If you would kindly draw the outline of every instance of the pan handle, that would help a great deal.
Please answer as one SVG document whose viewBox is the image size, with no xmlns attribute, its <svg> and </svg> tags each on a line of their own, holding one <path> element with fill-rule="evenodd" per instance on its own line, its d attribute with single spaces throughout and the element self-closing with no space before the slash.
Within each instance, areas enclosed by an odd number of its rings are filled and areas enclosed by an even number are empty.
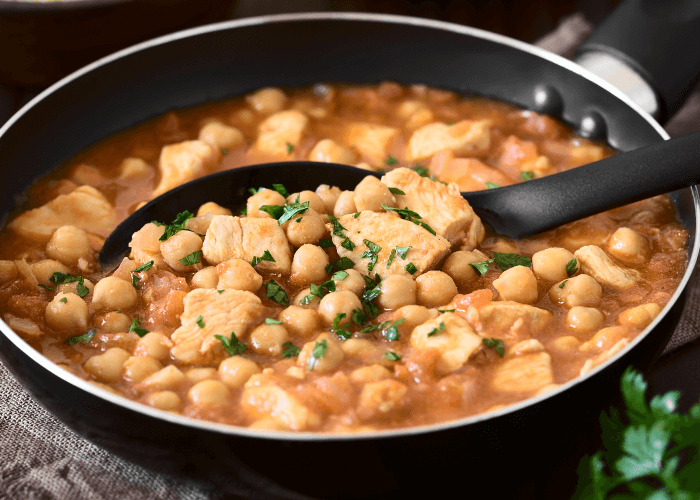
<svg viewBox="0 0 700 500">
<path fill-rule="evenodd" d="M 596 29 L 574 54 L 575 61 L 612 83 L 629 95 L 634 101 L 660 121 L 664 121 L 672 115 L 687 96 L 700 72 L 700 0 L 626 0 L 617 7 Z"/>
</svg>

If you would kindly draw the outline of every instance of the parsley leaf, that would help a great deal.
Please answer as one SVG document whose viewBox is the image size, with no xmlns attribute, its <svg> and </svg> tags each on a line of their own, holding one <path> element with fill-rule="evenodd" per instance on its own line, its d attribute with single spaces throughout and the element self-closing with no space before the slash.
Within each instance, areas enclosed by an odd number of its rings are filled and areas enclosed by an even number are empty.
<svg viewBox="0 0 700 500">
<path fill-rule="evenodd" d="M 196 322 L 199 327 L 199 328 L 203 329 L 205 326 L 205 324 L 203 320 L 203 318 L 200 314 L 197 319 Z"/>
<path fill-rule="evenodd" d="M 339 270 L 344 270 L 353 268 L 355 264 L 352 260 L 347 257 L 341 257 L 340 259 L 334 262 L 328 264 L 325 269 L 329 275 L 334 269 Z"/>
<path fill-rule="evenodd" d="M 45 289 L 45 290 L 50 291 L 54 291 L 54 288 L 41 284 L 38 285 L 38 286 Z"/>
<path fill-rule="evenodd" d="M 329 238 L 319 239 L 318 245 L 322 248 L 327 248 L 334 247 L 334 245 L 331 239 Z"/>
<path fill-rule="evenodd" d="M 501 187 L 497 184 L 492 182 L 486 182 L 485 184 L 488 190 L 489 189 L 493 189 Z"/>
<path fill-rule="evenodd" d="M 185 225 L 188 220 L 195 216 L 190 212 L 186 210 L 183 212 L 178 214 L 175 220 L 170 224 L 165 226 L 165 230 L 163 235 L 158 239 L 161 241 L 166 241 L 175 234 L 180 231 L 185 230 Z"/>
<path fill-rule="evenodd" d="M 271 318 L 266 318 L 265 320 L 265 324 L 268 325 L 277 325 L 282 324 L 282 321 L 280 320 L 275 319 Z"/>
<path fill-rule="evenodd" d="M 370 273 L 376 264 L 380 252 L 382 248 L 374 243 L 364 238 L 363 242 L 366 246 L 369 249 L 361 254 L 361 258 L 366 258 L 370 259 L 367 268 Z"/>
<path fill-rule="evenodd" d="M 301 351 L 301 349 L 295 346 L 289 341 L 283 344 L 284 349 L 282 353 L 282 356 L 286 358 L 294 357 L 298 356 Z"/>
<path fill-rule="evenodd" d="M 494 262 L 494 258 L 484 261 L 472 263 L 468 264 L 473 267 L 481 276 L 485 275 L 488 270 L 489 266 L 490 263 Z"/>
<path fill-rule="evenodd" d="M 287 149 L 287 153 L 290 154 L 292 153 L 294 149 L 294 145 L 290 144 L 292 143 L 287 142 L 286 145 Z"/>
<path fill-rule="evenodd" d="M 261 187 L 257 189 L 253 188 L 248 188 L 248 192 L 253 196 L 264 190 L 266 188 Z"/>
<path fill-rule="evenodd" d="M 326 339 L 324 339 L 319 342 L 316 342 L 311 354 L 308 359 L 308 371 L 310 372 L 326 354 L 328 349 L 328 343 Z"/>
<path fill-rule="evenodd" d="M 273 280 L 268 281 L 270 282 L 264 284 L 266 291 L 266 297 L 281 305 L 289 305 L 289 299 L 284 289 L 277 283 Z"/>
<path fill-rule="evenodd" d="M 389 187 L 390 192 L 395 195 L 405 195 L 405 192 L 397 188 L 393 187 Z"/>
<path fill-rule="evenodd" d="M 411 246 L 405 247 L 401 247 L 397 246 L 396 249 L 397 254 L 404 260 L 407 256 L 408 251 L 412 248 Z"/>
<path fill-rule="evenodd" d="M 569 279 L 562 281 L 560 285 L 559 286 L 560 289 L 563 289 L 565 286 L 568 280 Z"/>
<path fill-rule="evenodd" d="M 417 270 L 417 269 L 413 262 L 409 262 L 408 264 L 404 266 L 404 269 L 411 275 L 418 271 Z"/>
<path fill-rule="evenodd" d="M 262 205 L 259 210 L 269 214 L 273 219 L 279 219 L 283 215 L 284 211 L 284 207 L 277 205 Z"/>
<path fill-rule="evenodd" d="M 577 260 L 578 259 L 574 258 L 568 262 L 566 266 L 566 272 L 569 277 L 572 277 L 578 270 L 577 264 Z"/>
<path fill-rule="evenodd" d="M 401 324 L 405 322 L 405 318 L 400 318 L 392 323 L 387 327 L 383 331 L 383 335 L 387 340 L 392 341 L 399 340 L 400 336 L 396 328 Z"/>
<path fill-rule="evenodd" d="M 350 274 L 343 270 L 334 273 L 332 277 L 335 280 L 342 281 L 346 279 L 349 275 Z"/>
<path fill-rule="evenodd" d="M 522 171 L 520 175 L 521 175 L 521 178 L 525 181 L 532 180 L 534 177 L 534 172 L 532 171 Z"/>
<path fill-rule="evenodd" d="M 429 173 L 428 169 L 424 167 L 419 164 L 418 164 L 411 168 L 411 169 L 416 172 L 419 176 L 424 177 L 428 177 Z"/>
<path fill-rule="evenodd" d="M 128 331 L 129 332 L 133 332 L 137 334 L 138 336 L 142 337 L 146 335 L 149 331 L 145 329 L 140 326 L 140 318 L 136 317 L 132 320 L 132 323 Z"/>
<path fill-rule="evenodd" d="M 275 260 L 269 251 L 270 250 L 265 250 L 262 256 L 258 257 L 254 256 L 250 264 L 254 267 L 260 263 L 260 262 L 265 261 L 276 262 Z"/>
<path fill-rule="evenodd" d="M 65 283 L 73 282 L 77 282 L 76 288 L 76 292 L 82 299 L 89 294 L 89 290 L 84 284 L 84 277 L 75 275 L 68 275 L 58 272 L 54 272 L 52 276 L 49 280 L 57 285 Z M 54 289 L 44 286 L 45 285 L 40 285 L 48 290 L 52 291 Z"/>
<path fill-rule="evenodd" d="M 448 309 L 442 310 L 438 309 L 438 311 L 440 314 L 449 313 L 454 313 L 455 311 L 455 309 Z"/>
<path fill-rule="evenodd" d="M 84 334 L 76 336 L 69 338 L 66 342 L 70 347 L 78 343 L 86 344 L 90 342 L 94 337 L 96 333 L 96 329 L 91 329 Z"/>
<path fill-rule="evenodd" d="M 519 265 L 528 267 L 532 266 L 532 262 L 531 258 L 526 256 L 522 256 L 516 253 L 502 253 L 494 252 L 494 259 L 495 263 L 499 266 L 502 271 L 504 271 L 508 269 Z"/>
<path fill-rule="evenodd" d="M 181 264 L 186 266 L 193 265 L 200 263 L 203 252 L 200 250 L 191 253 L 185 257 L 178 260 Z"/>
<path fill-rule="evenodd" d="M 273 189 L 283 196 L 283 197 L 287 198 L 291 195 L 290 194 L 283 184 L 273 183 L 272 185 Z"/>
<path fill-rule="evenodd" d="M 219 340 L 222 344 L 225 350 L 232 356 L 239 354 L 241 354 L 247 350 L 248 346 L 240 341 L 232 330 L 230 337 L 230 339 L 220 335 L 214 335 L 215 338 Z"/>
<path fill-rule="evenodd" d="M 282 225 L 296 216 L 308 212 L 310 202 L 308 201 L 301 203 L 298 201 L 300 197 L 298 195 L 295 202 L 286 204 L 283 208 L 283 214 L 279 217 L 278 222 L 280 226 Z"/>
<path fill-rule="evenodd" d="M 388 155 L 388 157 L 385 161 L 386 164 L 389 165 L 396 165 L 398 162 L 396 158 L 391 155 Z"/>
<path fill-rule="evenodd" d="M 67 299 L 66 297 L 62 297 L 60 300 L 59 298 L 59 302 L 63 303 L 67 303 Z"/>
<path fill-rule="evenodd" d="M 394 352 L 389 351 L 385 353 L 384 357 L 389 360 L 392 361 L 398 361 L 402 359 L 402 355 L 400 355 Z"/>
<path fill-rule="evenodd" d="M 445 329 L 445 324 L 444 322 L 440 322 L 438 327 L 432 329 L 426 336 L 431 337 L 443 333 Z"/>
<path fill-rule="evenodd" d="M 386 267 L 387 269 L 390 268 L 391 264 L 393 261 L 396 255 L 396 249 L 392 249 L 390 253 L 389 257 L 387 261 Z"/>
<path fill-rule="evenodd" d="M 332 226 L 332 234 L 337 236 L 344 237 L 345 235 L 343 231 L 348 230 L 339 222 L 338 218 L 334 217 L 335 216 L 328 214 L 329 220 Z"/>
<path fill-rule="evenodd" d="M 357 246 L 347 237 L 342 241 L 341 246 L 344 248 L 350 251 L 351 251 Z"/>
<path fill-rule="evenodd" d="M 132 273 L 141 272 L 146 271 L 152 268 L 154 264 L 154 263 L 153 259 L 139 266 L 132 271 Z"/>
<path fill-rule="evenodd" d="M 348 315 L 345 313 L 338 313 L 335 317 L 331 328 L 331 332 L 335 333 L 341 340 L 347 340 L 351 335 L 349 328 L 349 324 L 347 323 L 341 325 L 341 321 Z"/>
<path fill-rule="evenodd" d="M 402 219 L 407 220 L 421 226 L 432 234 L 437 235 L 434 229 L 426 223 L 420 220 L 422 217 L 421 215 L 407 208 L 401 209 L 387 206 L 383 204 L 381 206 L 387 211 L 393 211 L 399 214 Z"/>
<path fill-rule="evenodd" d="M 482 338 L 483 343 L 488 347 L 494 349 L 502 358 L 505 354 L 505 346 L 504 341 L 500 339 L 490 338 Z"/>
</svg>

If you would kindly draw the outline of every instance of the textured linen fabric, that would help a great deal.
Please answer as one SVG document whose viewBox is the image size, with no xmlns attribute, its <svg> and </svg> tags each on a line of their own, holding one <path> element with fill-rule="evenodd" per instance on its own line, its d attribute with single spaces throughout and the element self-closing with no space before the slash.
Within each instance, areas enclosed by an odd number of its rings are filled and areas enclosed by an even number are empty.
<svg viewBox="0 0 700 500">
<path fill-rule="evenodd" d="M 4 366 L 0 363 L 0 499 L 24 500 L 105 499 L 144 500 L 148 499 L 201 500 L 219 498 L 219 494 L 206 485 L 155 473 L 117 457 L 84 439 L 66 427 L 43 408 L 25 391 Z M 565 19 L 555 31 L 540 40 L 536 45 L 565 56 L 570 56 L 578 45 L 590 34 L 592 27 L 580 14 Z M 686 307 L 680 323 L 667 349 L 671 350 L 700 336 L 700 279 L 697 270 L 689 287 Z M 700 129 L 700 88 L 696 87 L 684 107 L 666 126 L 672 136 Z M 276 497 L 262 492 L 251 492 L 249 487 L 241 485 L 240 491 L 230 493 L 227 498 L 265 499 Z"/>
</svg>

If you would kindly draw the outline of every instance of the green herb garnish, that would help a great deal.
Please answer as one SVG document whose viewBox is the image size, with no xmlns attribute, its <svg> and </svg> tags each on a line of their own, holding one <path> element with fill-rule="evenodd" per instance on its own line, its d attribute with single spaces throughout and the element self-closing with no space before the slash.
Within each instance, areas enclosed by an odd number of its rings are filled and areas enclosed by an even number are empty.
<svg viewBox="0 0 700 500">
<path fill-rule="evenodd" d="M 500 268 L 503 271 L 516 266 L 522 266 L 529 267 L 532 265 L 532 261 L 530 257 L 520 255 L 516 253 L 508 254 L 510 253 L 502 253 L 494 252 L 494 261 Z"/>
<path fill-rule="evenodd" d="M 502 339 L 489 338 L 482 338 L 483 343 L 488 347 L 494 349 L 502 358 L 505 354 L 505 345 Z"/>
<path fill-rule="evenodd" d="M 411 168 L 411 169 L 416 172 L 419 176 L 424 177 L 428 177 L 429 173 L 428 169 L 418 164 Z"/>
<path fill-rule="evenodd" d="M 411 246 L 405 247 L 401 247 L 397 246 L 396 249 L 397 254 L 404 260 L 407 256 L 408 251 L 410 250 Z"/>
<path fill-rule="evenodd" d="M 299 201 L 300 197 L 299 194 L 296 198 L 295 202 L 286 204 L 283 208 L 283 214 L 279 217 L 278 221 L 279 225 L 282 225 L 296 216 L 304 213 L 308 212 L 310 202 L 308 201 L 301 203 Z"/>
<path fill-rule="evenodd" d="M 411 275 L 417 272 L 417 268 L 414 264 L 413 262 L 409 262 L 408 264 L 404 266 L 404 269 Z"/>
<path fill-rule="evenodd" d="M 326 238 L 324 239 L 320 239 L 318 243 L 318 245 L 322 248 L 327 248 L 334 247 L 334 245 L 331 239 L 330 238 Z"/>
<path fill-rule="evenodd" d="M 559 286 L 560 290 L 561 288 L 562 290 L 568 281 L 568 279 L 563 281 L 562 282 Z"/>
<path fill-rule="evenodd" d="M 282 321 L 280 320 L 275 319 L 271 318 L 266 318 L 265 320 L 265 324 L 268 325 L 277 325 L 282 324 Z"/>
<path fill-rule="evenodd" d="M 340 259 L 334 262 L 328 264 L 325 269 L 329 275 L 334 269 L 339 270 L 344 270 L 353 268 L 355 264 L 352 260 L 347 257 L 341 257 Z"/>
<path fill-rule="evenodd" d="M 388 155 L 387 159 L 385 161 L 386 164 L 389 165 L 396 165 L 398 162 L 396 158 L 391 155 Z"/>
<path fill-rule="evenodd" d="M 146 335 L 149 331 L 145 329 L 140 326 L 140 318 L 136 317 L 132 320 L 132 323 L 128 331 L 129 332 L 133 332 L 137 334 L 138 336 L 142 337 Z"/>
<path fill-rule="evenodd" d="M 290 342 L 288 341 L 283 344 L 284 349 L 282 353 L 282 356 L 286 358 L 294 357 L 298 356 L 301 351 L 301 349 L 295 346 Z"/>
<path fill-rule="evenodd" d="M 54 272 L 52 277 L 48 280 L 58 285 L 65 283 L 73 282 L 77 282 L 76 288 L 76 292 L 82 299 L 89 294 L 89 290 L 84 284 L 84 277 L 75 275 L 68 275 L 58 272 Z M 54 289 L 40 285 L 48 290 L 52 291 Z"/>
<path fill-rule="evenodd" d="M 259 207 L 259 210 L 269 214 L 273 218 L 278 220 L 284 213 L 284 207 L 277 205 L 263 205 Z"/>
<path fill-rule="evenodd" d="M 386 352 L 384 356 L 385 358 L 391 361 L 398 361 L 402 359 L 402 355 L 389 351 L 391 352 Z"/>
<path fill-rule="evenodd" d="M 219 340 L 222 344 L 225 350 L 232 356 L 239 354 L 241 354 L 247 350 L 248 346 L 240 341 L 232 330 L 230 337 L 230 339 L 220 335 L 214 335 L 215 338 Z"/>
<path fill-rule="evenodd" d="M 67 303 L 67 299 L 68 298 L 64 297 L 60 299 L 59 298 L 59 302 L 63 303 Z"/>
<path fill-rule="evenodd" d="M 273 280 L 268 281 L 270 282 L 264 284 L 266 291 L 266 297 L 281 305 L 289 305 L 289 299 L 284 289 L 277 283 Z"/>
<path fill-rule="evenodd" d="M 180 231 L 185 230 L 185 223 L 195 215 L 190 212 L 186 210 L 183 212 L 178 214 L 175 220 L 170 224 L 165 226 L 165 230 L 163 235 L 158 239 L 161 241 L 166 241 L 175 234 Z M 161 222 L 156 225 L 163 225 Z M 152 221 L 152 223 L 156 224 L 156 221 Z"/>
<path fill-rule="evenodd" d="M 283 196 L 285 199 L 289 197 L 291 195 L 290 194 L 283 184 L 273 183 L 272 185 L 273 189 Z"/>
<path fill-rule="evenodd" d="M 534 172 L 532 171 L 522 171 L 520 175 L 523 180 L 526 181 L 532 180 L 534 177 Z"/>
<path fill-rule="evenodd" d="M 383 204 L 381 206 L 387 211 L 393 211 L 399 214 L 402 219 L 407 220 L 421 226 L 432 234 L 437 235 L 434 229 L 426 223 L 421 220 L 423 216 L 407 208 L 401 209 L 387 206 Z"/>
<path fill-rule="evenodd" d="M 438 312 L 442 314 L 447 313 L 454 313 L 455 311 L 455 309 L 451 309 L 439 310 L 438 308 Z"/>
<path fill-rule="evenodd" d="M 501 187 L 497 184 L 492 182 L 486 182 L 485 184 L 488 189 L 493 189 Z"/>
<path fill-rule="evenodd" d="M 294 148 L 294 147 L 291 143 L 287 142 L 286 144 L 287 150 L 287 154 L 291 154 L 293 152 Z"/>
<path fill-rule="evenodd" d="M 333 274 L 332 278 L 335 280 L 342 281 L 346 279 L 349 275 L 346 271 L 342 270 L 344 271 L 338 271 Z"/>
<path fill-rule="evenodd" d="M 445 329 L 445 324 L 444 322 L 440 322 L 438 327 L 434 328 L 429 332 L 428 332 L 427 336 L 430 337 L 443 333 Z"/>
<path fill-rule="evenodd" d="M 340 322 L 348 315 L 345 313 L 338 313 L 335 317 L 331 328 L 331 332 L 335 333 L 341 340 L 347 340 L 351 335 L 349 328 L 349 324 L 345 324 L 341 325 Z"/>
<path fill-rule="evenodd" d="M 350 251 L 351 251 L 357 246 L 347 237 L 342 241 L 341 246 L 344 248 Z"/>
<path fill-rule="evenodd" d="M 250 264 L 254 267 L 263 261 L 276 262 L 275 260 L 269 251 L 270 250 L 265 250 L 262 256 L 258 257 L 254 256 Z"/>
<path fill-rule="evenodd" d="M 489 266 L 490 263 L 494 262 L 494 258 L 479 262 L 471 263 L 468 265 L 472 266 L 481 276 L 485 275 L 488 270 Z"/>
<path fill-rule="evenodd" d="M 38 286 L 45 289 L 45 290 L 50 291 L 54 291 L 54 288 L 41 284 L 38 285 Z"/>
<path fill-rule="evenodd" d="M 383 331 L 383 335 L 387 340 L 392 341 L 399 340 L 400 336 L 396 328 L 401 324 L 405 322 L 405 318 L 400 318 L 392 323 L 387 327 Z"/>
<path fill-rule="evenodd" d="M 326 354 L 328 349 L 328 344 L 326 339 L 324 339 L 319 342 L 316 342 L 313 350 L 312 351 L 311 355 L 308 359 L 308 372 L 312 371 L 315 366 L 317 365 L 319 360 L 323 358 Z"/>
<path fill-rule="evenodd" d="M 186 266 L 198 264 L 200 263 L 203 252 L 200 250 L 191 253 L 185 257 L 178 260 L 181 264 Z"/>
<path fill-rule="evenodd" d="M 392 249 L 390 253 L 389 257 L 387 261 L 386 267 L 387 269 L 390 268 L 391 264 L 393 261 L 396 255 L 396 249 Z"/>
<path fill-rule="evenodd" d="M 77 336 L 72 337 L 65 342 L 70 346 L 72 346 L 78 343 L 86 344 L 90 342 L 94 337 L 96 333 L 96 329 L 91 329 L 84 334 Z"/>
<path fill-rule="evenodd" d="M 577 264 L 577 260 L 578 259 L 574 258 L 567 263 L 566 268 L 566 272 L 569 277 L 572 277 L 578 270 Z"/>
<path fill-rule="evenodd" d="M 374 243 L 364 238 L 363 243 L 367 246 L 368 250 L 362 253 L 361 258 L 366 258 L 371 259 L 367 266 L 368 272 L 371 272 L 376 264 L 380 252 L 382 248 Z"/>
<path fill-rule="evenodd" d="M 199 327 L 199 328 L 203 329 L 205 326 L 205 324 L 202 316 L 201 315 L 197 318 L 196 322 Z"/>
<path fill-rule="evenodd" d="M 389 187 L 390 192 L 395 195 L 405 195 L 405 192 L 397 188 L 393 187 Z"/>
<path fill-rule="evenodd" d="M 139 266 L 132 271 L 132 273 L 141 272 L 146 271 L 152 268 L 154 264 L 154 263 L 153 259 Z"/>
</svg>

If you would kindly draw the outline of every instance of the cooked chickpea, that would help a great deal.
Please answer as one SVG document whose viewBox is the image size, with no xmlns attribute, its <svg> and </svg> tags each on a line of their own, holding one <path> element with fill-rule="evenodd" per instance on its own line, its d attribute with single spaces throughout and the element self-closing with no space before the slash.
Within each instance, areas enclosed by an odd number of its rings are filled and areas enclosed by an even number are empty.
<svg viewBox="0 0 700 500">
<path fill-rule="evenodd" d="M 345 356 L 343 350 L 337 341 L 329 333 L 323 333 L 314 340 L 305 344 L 302 348 L 297 360 L 297 364 L 305 369 L 318 373 L 327 373 L 335 369 L 343 360 Z M 325 345 L 326 347 L 324 355 L 320 359 L 313 356 L 313 352 L 317 345 Z"/>
<path fill-rule="evenodd" d="M 388 369 L 375 363 L 374 365 L 366 366 L 356 369 L 350 373 L 350 379 L 353 383 L 360 384 L 375 382 L 392 377 L 392 374 Z"/>
<path fill-rule="evenodd" d="M 92 305 L 94 309 L 99 311 L 108 310 L 121 310 L 128 309 L 135 305 L 138 299 L 138 295 L 136 290 L 130 283 L 116 277 L 110 276 L 102 279 L 95 285 L 93 296 Z"/>
<path fill-rule="evenodd" d="M 139 382 L 162 369 L 162 366 L 158 360 L 149 356 L 131 356 L 123 363 L 123 375 L 124 379 L 130 382 Z"/>
<path fill-rule="evenodd" d="M 279 318 L 287 330 L 293 334 L 304 337 L 308 337 L 321 327 L 321 318 L 317 312 L 311 309 L 292 305 L 288 307 L 279 314 Z"/>
<path fill-rule="evenodd" d="M 299 203 L 309 202 L 309 208 L 315 212 L 319 214 L 326 214 L 326 209 L 325 204 L 322 198 L 317 194 L 313 191 L 308 190 L 304 190 L 299 193 L 294 193 L 287 198 L 287 203 L 291 203 L 296 202 L 297 197 L 299 197 Z"/>
<path fill-rule="evenodd" d="M 238 388 L 242 387 L 252 375 L 259 373 L 261 370 L 255 362 L 250 359 L 239 356 L 233 356 L 224 360 L 219 364 L 218 371 L 219 376 L 226 385 L 232 388 Z"/>
<path fill-rule="evenodd" d="M 384 357 L 385 351 L 374 344 L 371 341 L 364 339 L 351 338 L 339 344 L 345 356 L 360 360 L 364 365 L 379 364 L 390 368 L 395 363 Z"/>
<path fill-rule="evenodd" d="M 64 274 L 70 274 L 69 268 L 57 261 L 49 259 L 45 259 L 32 264 L 30 264 L 30 268 L 39 283 L 44 285 L 53 287 L 55 285 L 50 280 L 53 276 L 54 273 L 58 272 Z"/>
<path fill-rule="evenodd" d="M 459 250 L 454 252 L 447 258 L 442 266 L 442 271 L 449 275 L 457 285 L 463 286 L 475 279 L 479 276 L 478 272 L 469 264 L 486 260 L 483 255 L 470 251 Z"/>
<path fill-rule="evenodd" d="M 73 282 L 63 283 L 56 288 L 56 292 L 71 293 L 77 294 L 77 292 L 79 281 L 71 281 Z M 94 290 L 94 284 L 90 280 L 84 279 L 82 284 L 88 291 L 88 293 L 92 293 Z"/>
<path fill-rule="evenodd" d="M 295 296 L 292 302 L 293 305 L 298 306 L 318 306 L 320 302 L 320 298 L 316 296 L 311 294 L 310 286 L 298 292 Z"/>
<path fill-rule="evenodd" d="M 147 223 L 137 232 L 133 233 L 131 241 L 128 245 L 132 248 L 137 248 L 149 253 L 160 253 L 160 247 L 161 243 L 160 239 L 163 235 L 165 230 L 165 226 L 158 226 L 152 223 Z"/>
<path fill-rule="evenodd" d="M 458 292 L 457 288 L 452 278 L 447 274 L 441 271 L 428 271 L 415 279 L 417 285 L 416 294 L 417 302 L 421 305 L 431 308 L 443 305 L 449 303 Z"/>
<path fill-rule="evenodd" d="M 170 391 L 158 391 L 147 396 L 146 400 L 149 405 L 158 409 L 169 411 L 173 411 L 178 409 L 182 403 L 181 399 L 177 393 Z"/>
<path fill-rule="evenodd" d="M 45 318 L 48 326 L 55 330 L 64 331 L 72 330 L 77 331 L 83 331 L 87 329 L 89 317 L 89 312 L 88 307 L 84 300 L 77 295 L 72 293 L 61 293 L 57 294 L 51 302 L 46 306 L 45 313 Z"/>
<path fill-rule="evenodd" d="M 349 148 L 345 147 L 330 139 L 321 139 L 313 148 L 308 156 L 309 161 L 345 164 L 354 164 L 357 160 L 357 156 L 355 152 Z"/>
<path fill-rule="evenodd" d="M 535 253 L 532 258 L 532 265 L 533 271 L 536 277 L 542 280 L 551 281 L 560 281 L 569 277 L 566 269 L 567 265 L 574 257 L 573 253 L 563 248 L 555 247 L 543 250 Z"/>
<path fill-rule="evenodd" d="M 206 406 L 222 406 L 226 404 L 230 392 L 227 386 L 220 381 L 212 380 L 206 380 L 196 384 L 188 391 L 187 396 L 189 401 L 195 404 Z"/>
<path fill-rule="evenodd" d="M 661 312 L 662 308 L 658 303 L 647 303 L 624 311 L 619 314 L 617 320 L 620 325 L 627 326 L 631 326 L 640 329 L 646 328 L 658 315 Z"/>
<path fill-rule="evenodd" d="M 595 307 L 599 305 L 602 299 L 603 288 L 590 276 L 585 274 L 580 275 L 570 278 L 552 286 L 549 291 L 549 298 L 554 302 L 560 304 L 569 309 L 575 306 L 582 306 Z"/>
<path fill-rule="evenodd" d="M 416 305 L 408 305 L 400 308 L 396 311 L 397 319 L 403 318 L 405 328 L 410 331 L 415 327 L 437 317 L 440 313 L 434 309 L 428 309 L 427 307 Z"/>
<path fill-rule="evenodd" d="M 369 210 L 378 212 L 383 211 L 382 204 L 391 207 L 396 207 L 396 199 L 387 186 L 374 176 L 367 176 L 357 185 L 354 191 L 354 203 L 357 211 Z"/>
<path fill-rule="evenodd" d="M 139 339 L 133 353 L 138 356 L 147 356 L 162 361 L 168 358 L 169 354 L 169 348 L 170 340 L 164 335 L 158 332 L 152 332 L 148 333 Z"/>
<path fill-rule="evenodd" d="M 260 210 L 260 207 L 267 205 L 271 205 L 284 206 L 286 203 L 285 197 L 276 191 L 268 189 L 263 189 L 248 198 L 246 208 L 248 217 L 266 217 L 271 218 L 271 216 L 266 212 Z"/>
<path fill-rule="evenodd" d="M 117 382 L 121 377 L 122 368 L 125 362 L 130 358 L 130 354 L 124 349 L 117 347 L 113 347 L 98 355 L 93 356 L 84 363 L 83 368 L 98 380 L 104 382 Z"/>
<path fill-rule="evenodd" d="M 190 382 L 197 383 L 206 380 L 214 378 L 216 371 L 214 368 L 206 367 L 201 368 L 194 368 L 190 369 L 185 372 L 185 376 Z"/>
<path fill-rule="evenodd" d="M 558 350 L 562 352 L 573 352 L 577 350 L 581 342 L 577 338 L 573 336 L 565 336 L 555 339 L 553 342 L 554 347 Z"/>
<path fill-rule="evenodd" d="M 360 273 L 352 268 L 344 271 L 339 271 L 333 274 L 333 279 L 336 286 L 336 291 L 342 291 L 347 290 L 359 296 L 363 291 L 366 285 L 364 279 Z M 341 276 L 346 276 L 342 279 L 340 279 Z M 348 273 L 346 275 L 341 273 Z"/>
<path fill-rule="evenodd" d="M 608 252 L 615 257 L 626 263 L 637 264 L 648 261 L 651 249 L 648 239 L 632 229 L 625 227 L 620 227 L 611 235 L 607 245 Z"/>
<path fill-rule="evenodd" d="M 348 324 L 351 320 L 353 310 L 362 308 L 359 298 L 353 293 L 349 291 L 336 291 L 325 295 L 321 300 L 319 306 L 319 313 L 325 324 L 332 325 L 336 316 L 343 313 L 346 315 L 339 324 Z"/>
<path fill-rule="evenodd" d="M 74 226 L 62 226 L 54 231 L 46 247 L 46 254 L 49 258 L 57 260 L 69 266 L 77 264 L 79 259 L 88 259 L 92 252 L 87 236 L 84 230 Z"/>
<path fill-rule="evenodd" d="M 285 93 L 280 89 L 272 87 L 264 88 L 246 96 L 246 100 L 255 111 L 264 114 L 269 114 L 277 112 L 283 109 L 287 100 Z"/>
<path fill-rule="evenodd" d="M 591 332 L 599 328 L 605 319 L 605 315 L 600 311 L 594 308 L 581 306 L 574 306 L 566 313 L 565 322 L 568 327 L 576 332 L 585 333 Z"/>
<path fill-rule="evenodd" d="M 191 280 L 190 284 L 192 288 L 216 288 L 219 281 L 219 277 L 217 273 L 217 268 L 214 266 L 208 266 L 196 272 L 193 276 Z"/>
<path fill-rule="evenodd" d="M 317 244 L 322 237 L 326 234 L 326 228 L 323 219 L 317 213 L 308 213 L 294 218 L 288 222 L 286 229 L 287 238 L 294 247 L 300 247 L 306 244 Z"/>
<path fill-rule="evenodd" d="M 176 367 L 173 365 L 169 365 L 143 380 L 141 384 L 150 389 L 157 389 L 162 390 L 175 388 L 181 385 L 186 379 L 185 375 Z"/>
<path fill-rule="evenodd" d="M 231 289 L 255 292 L 262 286 L 262 277 L 253 267 L 250 263 L 241 259 L 231 259 L 220 263 L 215 267 L 219 280 L 217 286 L 218 289 Z"/>
<path fill-rule="evenodd" d="M 199 133 L 198 138 L 214 146 L 220 150 L 229 149 L 234 149 L 243 144 L 245 138 L 239 129 L 224 124 L 218 121 L 211 121 L 201 128 Z"/>
<path fill-rule="evenodd" d="M 325 213 L 332 214 L 336 203 L 341 193 L 341 189 L 335 186 L 330 186 L 325 184 L 321 184 L 316 190 L 316 192 L 323 201 L 326 208 Z"/>
<path fill-rule="evenodd" d="M 275 324 L 261 324 L 252 330 L 250 334 L 250 343 L 252 348 L 256 353 L 268 356 L 281 356 L 284 343 L 290 341 L 290 337 L 286 329 L 283 325 Z"/>
<path fill-rule="evenodd" d="M 17 274 L 17 266 L 14 261 L 6 260 L 0 260 L 0 283 L 5 283 L 12 280 L 16 278 Z"/>
<path fill-rule="evenodd" d="M 498 279 L 493 281 L 493 285 L 496 289 L 503 300 L 512 301 L 528 304 L 533 304 L 537 302 L 538 296 L 537 280 L 529 267 L 521 266 L 515 266 L 501 273 Z"/>
<path fill-rule="evenodd" d="M 202 238 L 197 234 L 191 231 L 184 230 L 178 232 L 167 240 L 161 243 L 160 250 L 164 260 L 173 270 L 180 271 L 195 271 L 203 267 L 201 253 L 197 264 L 190 265 L 185 265 L 180 261 L 195 252 L 201 251 L 203 246 Z"/>
<path fill-rule="evenodd" d="M 389 310 L 394 310 L 404 306 L 416 304 L 416 294 L 417 286 L 415 281 L 408 277 L 400 275 L 391 275 L 380 282 L 380 293 L 377 299 L 377 303 L 382 307 Z"/>
<path fill-rule="evenodd" d="M 325 269 L 329 263 L 329 259 L 325 251 L 317 245 L 305 244 L 295 251 L 291 267 L 290 283 L 294 286 L 303 286 L 312 283 L 322 282 L 326 280 L 327 276 Z"/>
<path fill-rule="evenodd" d="M 225 215 L 232 216 L 232 211 L 226 208 L 221 206 L 214 202 L 206 202 L 200 206 L 197 212 L 197 217 L 201 217 L 210 212 L 213 215 Z"/>
<path fill-rule="evenodd" d="M 95 324 L 99 329 L 108 333 L 116 333 L 127 332 L 131 325 L 132 321 L 130 317 L 123 313 L 115 311 L 111 311 L 95 318 Z"/>
<path fill-rule="evenodd" d="M 354 200 L 354 191 L 343 191 L 339 196 L 333 209 L 333 216 L 338 217 L 345 215 L 352 214 L 358 212 Z"/>
</svg>

